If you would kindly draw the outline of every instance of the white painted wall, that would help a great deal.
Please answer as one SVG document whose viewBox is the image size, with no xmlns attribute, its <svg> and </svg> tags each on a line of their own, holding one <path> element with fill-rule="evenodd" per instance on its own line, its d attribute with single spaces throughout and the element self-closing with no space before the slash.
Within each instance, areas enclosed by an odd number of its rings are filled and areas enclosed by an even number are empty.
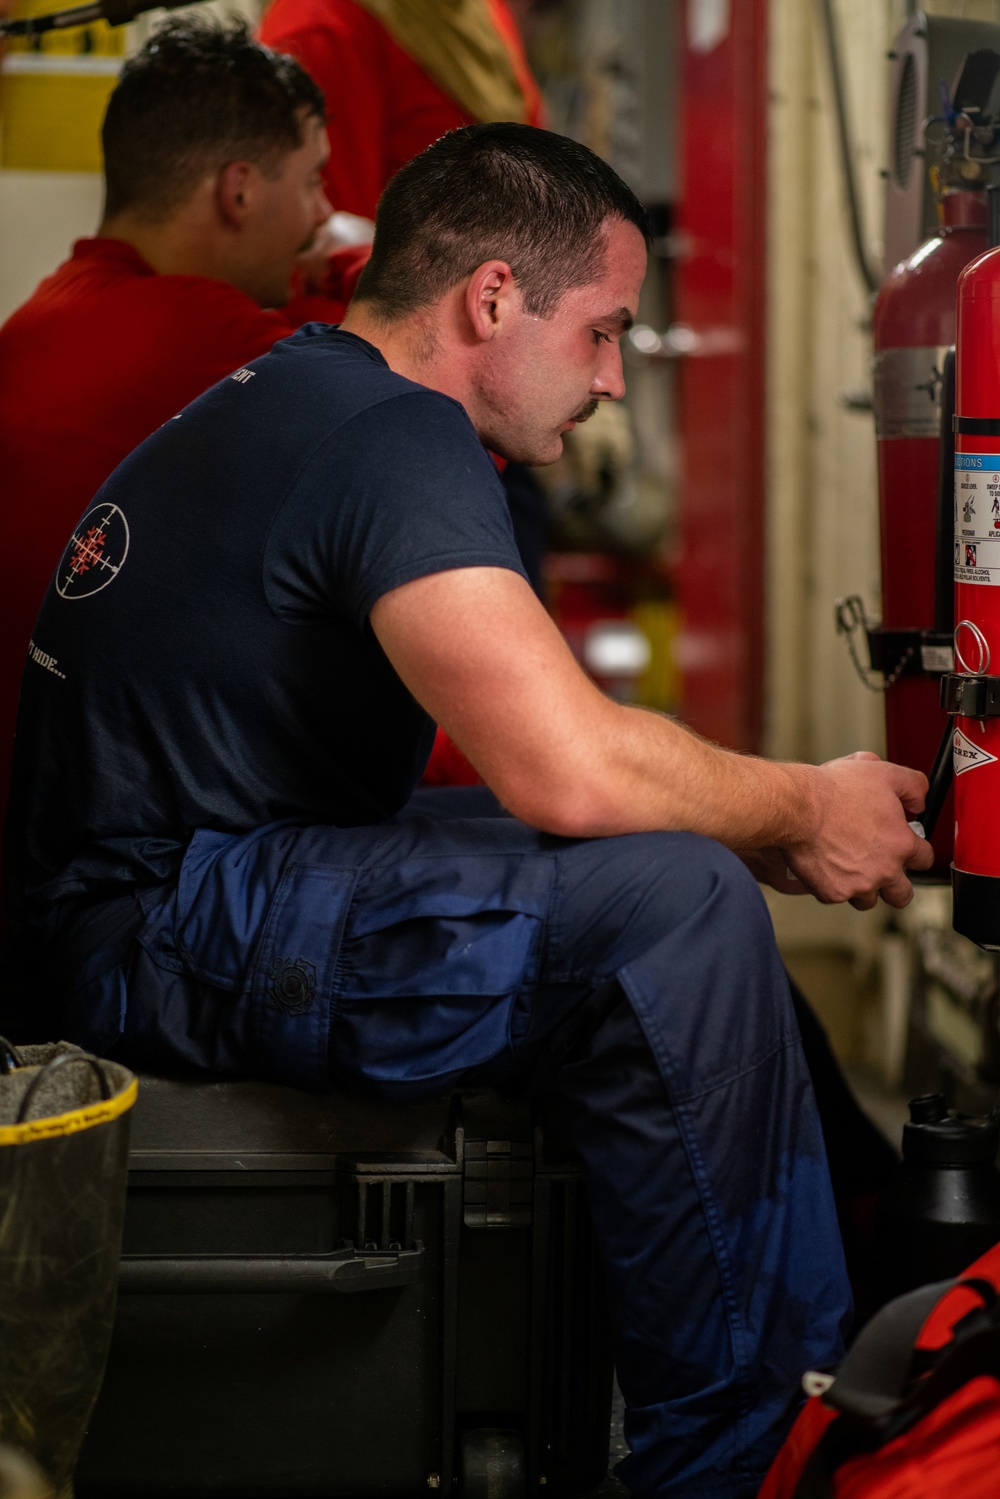
<svg viewBox="0 0 1000 1499">
<path fill-rule="evenodd" d="M 0 323 L 28 297 L 38 282 L 64 259 L 74 239 L 93 234 L 99 221 L 102 203 L 102 179 L 98 174 L 80 173 L 0 171 Z"/>
<path fill-rule="evenodd" d="M 770 124 L 768 426 L 769 501 L 768 580 L 769 641 L 768 746 L 772 754 L 820 760 L 858 748 L 882 749 L 881 702 L 861 685 L 833 628 L 833 600 L 846 593 L 862 593 L 877 616 L 879 570 L 874 430 L 871 415 L 844 409 L 843 392 L 870 384 L 869 300 L 851 256 L 825 57 L 820 48 L 813 0 L 773 0 Z M 865 220 L 874 255 L 882 236 L 881 169 L 886 151 L 888 47 L 906 12 L 903 0 L 836 0 Z"/>
</svg>

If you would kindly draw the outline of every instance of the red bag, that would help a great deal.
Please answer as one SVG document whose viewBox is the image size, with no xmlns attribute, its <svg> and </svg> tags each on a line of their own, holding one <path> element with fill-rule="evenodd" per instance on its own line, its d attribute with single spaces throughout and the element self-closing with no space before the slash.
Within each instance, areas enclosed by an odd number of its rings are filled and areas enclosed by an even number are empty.
<svg viewBox="0 0 1000 1499">
<path fill-rule="evenodd" d="M 921 1288 L 886 1305 L 864 1328 L 832 1381 L 822 1375 L 806 1375 L 802 1383 L 811 1395 L 765 1479 L 758 1499 L 998 1499 L 1000 1488 L 1000 1250 L 998 1244 L 973 1264 L 960 1280 Z"/>
</svg>

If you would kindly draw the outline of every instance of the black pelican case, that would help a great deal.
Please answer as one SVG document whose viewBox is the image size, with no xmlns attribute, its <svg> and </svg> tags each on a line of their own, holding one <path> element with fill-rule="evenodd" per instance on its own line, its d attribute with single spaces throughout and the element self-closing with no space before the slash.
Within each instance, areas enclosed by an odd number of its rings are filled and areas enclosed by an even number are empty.
<svg viewBox="0 0 1000 1499">
<path fill-rule="evenodd" d="M 107 1372 L 77 1472 L 77 1499 L 351 1499 L 441 1492 L 464 1499 L 581 1495 L 601 1484 L 607 1465 L 612 1369 L 600 1274 L 578 1161 L 554 1122 L 529 1104 L 482 1089 L 400 1106 L 338 1093 L 325 1097 L 262 1082 L 145 1078 L 135 1110 L 117 1320 Z"/>
</svg>

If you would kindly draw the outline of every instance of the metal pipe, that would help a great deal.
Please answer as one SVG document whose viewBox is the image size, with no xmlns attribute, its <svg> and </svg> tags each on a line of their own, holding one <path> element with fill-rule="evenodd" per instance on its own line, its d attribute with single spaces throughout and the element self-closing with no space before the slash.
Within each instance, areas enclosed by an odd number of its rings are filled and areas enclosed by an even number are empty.
<svg viewBox="0 0 1000 1499">
<path fill-rule="evenodd" d="M 855 173 L 853 151 L 847 117 L 846 98 L 832 0 L 816 0 L 817 7 L 826 49 L 835 108 L 838 146 L 850 220 L 851 242 L 858 270 L 869 294 L 874 296 L 878 289 L 881 278 L 880 272 L 868 255 L 861 220 L 860 203 Z"/>
<path fill-rule="evenodd" d="M 63 29 L 86 24 L 103 19 L 103 10 L 100 3 L 94 3 L 74 7 L 40 16 L 0 21 L 0 36 L 31 36 L 38 35 L 53 29 Z"/>
<path fill-rule="evenodd" d="M 0 36 L 36 36 L 53 29 L 66 29 L 105 19 L 112 26 L 127 24 L 140 14 L 156 8 L 175 9 L 190 4 L 195 0 L 92 0 L 94 2 L 33 17 L 0 21 Z"/>
</svg>

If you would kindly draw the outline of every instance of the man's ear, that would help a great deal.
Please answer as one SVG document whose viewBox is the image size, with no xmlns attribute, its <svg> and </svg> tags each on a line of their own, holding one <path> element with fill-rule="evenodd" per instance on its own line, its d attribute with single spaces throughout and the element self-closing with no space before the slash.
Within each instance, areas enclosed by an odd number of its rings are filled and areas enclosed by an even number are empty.
<svg viewBox="0 0 1000 1499">
<path fill-rule="evenodd" d="M 509 263 L 493 259 L 482 264 L 473 272 L 466 287 L 465 307 L 475 338 L 485 342 L 493 338 L 507 317 L 520 308 L 520 298 Z"/>
<path fill-rule="evenodd" d="M 247 219 L 251 204 L 255 168 L 250 163 L 238 161 L 227 164 L 219 173 L 216 180 L 216 201 L 219 212 L 225 223 L 233 229 L 241 229 Z"/>
</svg>

